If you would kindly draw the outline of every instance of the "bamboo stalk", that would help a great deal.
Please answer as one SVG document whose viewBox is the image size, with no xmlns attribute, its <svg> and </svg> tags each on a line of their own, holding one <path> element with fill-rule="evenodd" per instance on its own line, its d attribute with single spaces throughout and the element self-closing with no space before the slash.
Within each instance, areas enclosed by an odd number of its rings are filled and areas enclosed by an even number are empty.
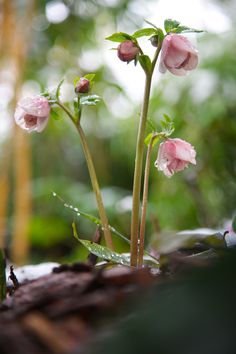
<svg viewBox="0 0 236 354">
<path fill-rule="evenodd" d="M 29 228 L 32 210 L 31 181 L 31 157 L 30 136 L 25 134 L 22 130 L 15 126 L 14 129 L 14 165 L 15 179 L 14 212 L 14 219 L 12 245 L 12 260 L 18 264 L 23 264 L 26 262 L 28 255 L 30 246 L 29 235 Z M 13 56 L 15 59 L 16 73 L 15 104 L 18 98 L 21 85 L 23 78 L 24 69 L 26 64 L 27 49 L 30 42 L 31 24 L 34 15 L 35 5 L 35 1 L 32 0 L 26 8 L 25 11 L 26 13 L 25 18 L 18 22 L 18 27 L 15 28 L 15 34 L 13 52 Z M 26 22 L 28 26 L 24 26 Z"/>
</svg>

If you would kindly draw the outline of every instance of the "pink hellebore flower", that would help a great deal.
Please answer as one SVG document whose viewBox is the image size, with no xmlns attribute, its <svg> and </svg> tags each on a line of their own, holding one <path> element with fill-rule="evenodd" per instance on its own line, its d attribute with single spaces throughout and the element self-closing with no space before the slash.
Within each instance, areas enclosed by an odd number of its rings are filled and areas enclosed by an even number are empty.
<svg viewBox="0 0 236 354">
<path fill-rule="evenodd" d="M 186 75 L 188 71 L 195 69 L 198 63 L 198 52 L 194 46 L 190 43 L 186 37 L 180 35 L 174 34 L 168 34 L 164 39 L 162 46 L 161 60 L 160 63 L 159 70 L 161 73 L 165 73 L 167 69 L 173 74 L 178 76 L 182 76 Z"/>
<path fill-rule="evenodd" d="M 117 49 L 117 54 L 120 60 L 125 62 L 129 62 L 135 59 L 140 50 L 135 44 L 132 40 L 126 40 L 119 45 Z"/>
<path fill-rule="evenodd" d="M 28 131 L 30 133 L 34 131 L 41 132 L 45 128 L 47 124 L 49 119 L 50 107 L 48 100 L 44 97 L 36 95 L 38 96 L 27 97 L 20 100 L 17 105 L 14 116 L 17 125 L 18 125 L 23 129 Z"/>
<path fill-rule="evenodd" d="M 189 163 L 196 164 L 195 156 L 196 158 L 196 152 L 191 144 L 181 139 L 176 138 L 174 139 L 168 139 L 161 143 L 159 147 L 158 156 L 155 165 L 157 169 L 163 172 L 167 177 L 171 177 L 174 173 L 182 170 L 187 167 Z"/>
</svg>

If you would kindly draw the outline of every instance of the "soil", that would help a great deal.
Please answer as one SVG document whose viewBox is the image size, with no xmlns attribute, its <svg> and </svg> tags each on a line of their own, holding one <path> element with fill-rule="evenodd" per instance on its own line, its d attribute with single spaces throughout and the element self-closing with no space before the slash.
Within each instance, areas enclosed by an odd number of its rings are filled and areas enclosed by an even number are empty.
<svg viewBox="0 0 236 354">
<path fill-rule="evenodd" d="M 151 274 L 149 269 L 138 270 L 122 266 L 108 266 L 94 267 L 84 263 L 78 263 L 71 265 L 63 265 L 53 269 L 52 273 L 20 286 L 15 279 L 11 293 L 0 307 L 0 354 L 68 354 L 80 349 L 82 354 L 86 352 L 86 345 L 105 323 L 115 317 L 125 303 L 141 290 L 147 288 L 157 281 L 157 277 Z"/>
</svg>

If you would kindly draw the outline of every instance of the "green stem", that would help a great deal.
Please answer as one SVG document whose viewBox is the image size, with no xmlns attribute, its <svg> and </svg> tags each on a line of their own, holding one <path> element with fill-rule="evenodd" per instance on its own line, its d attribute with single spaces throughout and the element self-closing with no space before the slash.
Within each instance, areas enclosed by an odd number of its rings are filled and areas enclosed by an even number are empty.
<svg viewBox="0 0 236 354">
<path fill-rule="evenodd" d="M 142 169 L 143 162 L 144 140 L 145 136 L 148 111 L 150 95 L 152 77 L 156 62 L 162 46 L 162 42 L 160 41 L 154 56 L 152 63 L 152 67 L 149 72 L 145 72 L 146 76 L 144 93 L 142 109 L 140 118 L 138 134 L 136 148 L 135 169 L 134 173 L 133 192 L 133 198 L 131 228 L 131 266 L 137 266 L 138 250 L 138 244 L 139 222 L 140 193 L 141 189 Z"/>
<path fill-rule="evenodd" d="M 153 145 L 154 139 L 156 136 L 156 134 L 153 134 L 153 135 L 148 146 L 148 148 L 146 158 L 145 172 L 144 181 L 143 196 L 142 209 L 140 227 L 139 251 L 138 256 L 138 267 L 142 267 L 143 263 L 144 247 L 145 234 L 146 218 L 147 207 L 148 197 L 149 177 L 150 171 L 151 156 Z"/>
<path fill-rule="evenodd" d="M 113 250 L 114 249 L 111 235 L 109 227 L 108 220 L 105 210 L 102 198 L 98 181 L 96 174 L 94 165 L 88 144 L 83 130 L 80 124 L 80 121 L 74 117 L 70 110 L 60 102 L 58 100 L 57 103 L 67 114 L 75 126 L 80 136 L 81 142 L 83 149 L 89 172 L 92 185 L 95 195 L 98 207 L 99 214 L 101 221 L 103 229 L 105 239 L 107 247 Z"/>
<path fill-rule="evenodd" d="M 0 250 L 0 301 L 1 301 L 5 300 L 6 296 L 6 264 L 5 255 L 3 250 Z"/>
</svg>

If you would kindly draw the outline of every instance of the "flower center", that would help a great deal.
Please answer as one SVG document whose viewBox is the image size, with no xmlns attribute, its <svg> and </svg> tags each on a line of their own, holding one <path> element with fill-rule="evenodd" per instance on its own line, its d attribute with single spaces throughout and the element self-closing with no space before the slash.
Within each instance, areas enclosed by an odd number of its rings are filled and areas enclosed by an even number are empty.
<svg viewBox="0 0 236 354">
<path fill-rule="evenodd" d="M 37 117 L 33 115 L 27 114 L 25 114 L 24 118 L 27 128 L 30 128 L 36 125 L 37 123 Z"/>
<path fill-rule="evenodd" d="M 180 65 L 176 67 L 176 69 L 180 69 L 185 67 L 185 65 L 187 65 L 189 61 L 191 56 L 189 52 L 186 57 Z"/>
</svg>

